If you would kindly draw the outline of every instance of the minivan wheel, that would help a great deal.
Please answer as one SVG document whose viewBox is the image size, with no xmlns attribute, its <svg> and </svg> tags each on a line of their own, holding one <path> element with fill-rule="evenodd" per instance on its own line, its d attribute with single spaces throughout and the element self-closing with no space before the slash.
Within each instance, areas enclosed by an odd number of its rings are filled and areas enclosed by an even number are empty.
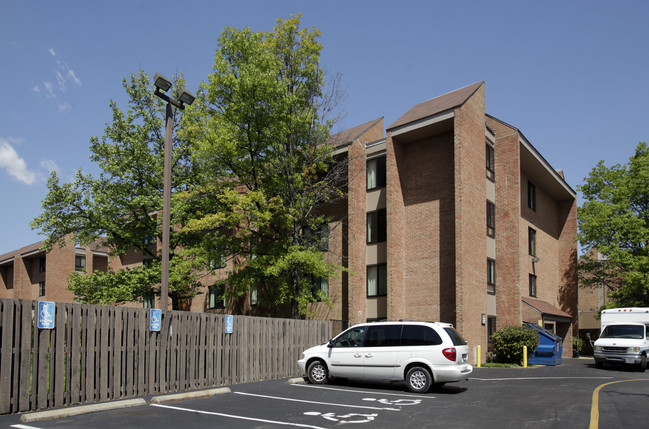
<svg viewBox="0 0 649 429">
<path fill-rule="evenodd" d="M 323 384 L 327 383 L 328 379 L 328 371 L 326 366 L 321 360 L 316 360 L 309 364 L 307 374 L 309 381 L 313 384 Z"/>
<path fill-rule="evenodd" d="M 408 372 L 406 376 L 406 383 L 410 391 L 414 393 L 423 393 L 427 392 L 430 388 L 432 383 L 432 378 L 430 372 L 425 368 L 416 366 L 411 368 Z"/>
</svg>

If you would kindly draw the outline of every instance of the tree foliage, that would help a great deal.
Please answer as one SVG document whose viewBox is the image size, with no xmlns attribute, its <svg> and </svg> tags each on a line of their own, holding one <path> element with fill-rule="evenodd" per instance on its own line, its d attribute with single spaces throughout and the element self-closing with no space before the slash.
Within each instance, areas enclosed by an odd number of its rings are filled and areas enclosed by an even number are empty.
<svg viewBox="0 0 649 429">
<path fill-rule="evenodd" d="M 154 95 L 149 76 L 141 71 L 122 81 L 129 98 L 128 109 L 124 112 L 111 99 L 112 123 L 107 124 L 102 138 L 93 137 L 90 142 L 91 160 L 96 163 L 101 172 L 97 178 L 78 170 L 72 183 L 63 183 L 54 171 L 48 181 L 48 192 L 42 204 L 43 211 L 32 223 L 32 228 L 39 229 L 46 237 L 45 246 L 48 250 L 55 245 L 62 245 L 71 234 L 83 245 L 98 241 L 107 246 L 113 257 L 136 251 L 152 263 L 133 269 L 73 275 L 69 281 L 70 289 L 75 291 L 78 300 L 89 303 L 111 303 L 135 300 L 159 292 L 156 285 L 160 282 L 160 256 L 154 238 L 161 240 L 161 216 L 156 216 L 162 206 L 165 118 L 165 104 Z M 180 298 L 190 298 L 196 294 L 197 276 L 190 267 L 200 267 L 200 262 L 183 254 L 180 248 L 197 237 L 185 232 L 171 231 L 170 294 L 175 309 Z M 175 137 L 173 144 L 172 190 L 187 189 L 193 182 L 195 174 L 190 155 L 188 142 Z M 187 222 L 193 208 L 184 203 L 172 205 L 172 224 Z M 185 86 L 181 75 L 175 78 L 175 89 Z"/>
<path fill-rule="evenodd" d="M 190 114 L 184 117 L 183 134 L 195 144 L 195 162 L 204 182 L 180 197 L 202 206 L 199 215 L 185 225 L 184 231 L 204 233 L 203 238 L 195 247 L 208 246 L 234 257 L 238 264 L 225 281 L 228 296 L 239 296 L 257 286 L 261 303 L 274 307 L 291 304 L 293 318 L 306 312 L 307 304 L 315 299 L 312 291 L 313 279 L 334 276 L 341 268 L 325 261 L 323 246 L 332 219 L 321 209 L 343 196 L 346 165 L 334 157 L 334 147 L 324 144 L 332 124 L 327 119 L 339 100 L 340 92 L 334 80 L 330 91 L 325 93 L 323 71 L 320 64 L 319 31 L 300 28 L 300 17 L 294 17 L 279 21 L 272 32 L 254 32 L 249 29 L 226 28 L 221 35 L 215 57 L 213 72 L 201 87 Z"/>
<path fill-rule="evenodd" d="M 579 239 L 587 253 L 580 263 L 580 279 L 585 286 L 606 285 L 613 306 L 649 306 L 649 150 L 646 143 L 639 143 L 627 164 L 608 167 L 601 160 L 578 189 L 583 193 L 584 203 L 578 212 L 579 230 Z M 597 257 L 596 250 L 604 257 Z"/>
</svg>

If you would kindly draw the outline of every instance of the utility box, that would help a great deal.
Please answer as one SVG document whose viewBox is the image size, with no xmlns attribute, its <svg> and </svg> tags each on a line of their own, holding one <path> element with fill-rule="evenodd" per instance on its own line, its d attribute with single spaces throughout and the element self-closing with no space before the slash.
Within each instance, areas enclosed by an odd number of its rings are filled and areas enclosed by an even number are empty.
<svg viewBox="0 0 649 429">
<path fill-rule="evenodd" d="M 539 344 L 534 352 L 535 353 L 528 357 L 528 364 L 547 365 L 555 366 L 561 364 L 562 360 L 563 342 L 563 338 L 558 336 L 536 324 L 532 323 L 526 323 L 526 328 L 535 330 L 539 339 Z"/>
</svg>

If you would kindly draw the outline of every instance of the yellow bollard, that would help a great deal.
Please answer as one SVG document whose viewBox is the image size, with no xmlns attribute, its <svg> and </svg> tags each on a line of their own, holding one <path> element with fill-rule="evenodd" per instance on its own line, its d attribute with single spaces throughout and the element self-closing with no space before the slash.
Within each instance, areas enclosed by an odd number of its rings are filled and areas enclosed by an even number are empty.
<svg viewBox="0 0 649 429">
<path fill-rule="evenodd" d="M 477 347 L 477 352 L 476 359 L 477 367 L 480 368 L 481 366 L 481 346 L 479 345 L 475 347 Z"/>
<path fill-rule="evenodd" d="M 527 368 L 527 346 L 523 346 L 523 367 L 526 368 Z"/>
</svg>

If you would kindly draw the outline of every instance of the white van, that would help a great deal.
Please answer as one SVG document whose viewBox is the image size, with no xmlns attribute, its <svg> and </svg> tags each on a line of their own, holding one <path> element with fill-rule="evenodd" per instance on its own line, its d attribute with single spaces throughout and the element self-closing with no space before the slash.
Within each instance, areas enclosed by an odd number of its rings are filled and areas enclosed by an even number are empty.
<svg viewBox="0 0 649 429">
<path fill-rule="evenodd" d="M 619 363 L 636 365 L 639 371 L 645 372 L 649 350 L 649 308 L 618 308 L 603 310 L 601 314 L 601 331 L 599 339 L 593 345 L 596 368 L 603 368 L 605 363 Z"/>
<path fill-rule="evenodd" d="M 440 387 L 446 383 L 467 380 L 472 371 L 472 366 L 468 364 L 468 347 L 466 342 L 450 324 L 432 322 L 386 321 L 387 322 L 364 323 L 353 326 L 323 345 L 313 347 L 303 352 L 301 359 L 297 362 L 300 370 L 312 384 L 325 384 L 330 377 L 334 377 L 381 380 L 405 380 L 410 391 L 418 393 L 426 392 L 433 386 Z"/>
</svg>

